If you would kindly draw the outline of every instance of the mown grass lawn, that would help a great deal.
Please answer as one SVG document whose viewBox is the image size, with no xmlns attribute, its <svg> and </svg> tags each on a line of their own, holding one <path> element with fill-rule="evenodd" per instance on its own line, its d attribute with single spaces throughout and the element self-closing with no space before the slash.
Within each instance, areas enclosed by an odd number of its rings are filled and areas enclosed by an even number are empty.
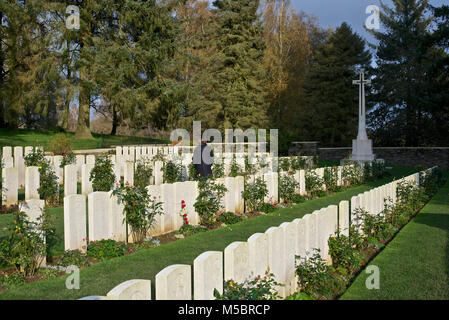
<svg viewBox="0 0 449 320">
<path fill-rule="evenodd" d="M 368 290 L 365 284 L 368 274 L 362 271 L 350 287 L 341 298 L 345 300 L 400 300 L 404 299 L 411 300 L 426 300 L 449 299 L 449 180 L 445 185 L 420 212 L 416 217 L 409 222 L 375 259 L 368 264 L 378 266 L 380 273 L 380 290 Z"/>
<path fill-rule="evenodd" d="M 153 138 L 130 136 L 114 136 L 97 134 L 93 133 L 93 139 L 73 139 L 75 133 L 69 132 L 63 133 L 72 140 L 72 149 L 77 150 L 101 148 L 108 148 L 112 146 L 119 145 L 146 144 L 165 144 L 170 142 L 168 140 L 152 139 Z M 46 151 L 49 151 L 49 143 L 57 132 L 51 131 L 45 131 L 22 129 L 14 130 L 0 129 L 0 149 L 4 146 L 43 146 Z"/>
<path fill-rule="evenodd" d="M 153 248 L 140 251 L 136 253 L 95 264 L 80 271 L 80 290 L 67 290 L 65 284 L 66 276 L 32 283 L 28 283 L 19 287 L 0 292 L 0 299 L 75 299 L 90 295 L 104 295 L 115 286 L 124 281 L 132 279 L 151 279 L 153 283 L 156 274 L 165 267 L 174 264 L 187 264 L 192 265 L 195 258 L 204 251 L 214 250 L 223 251 L 227 245 L 235 241 L 246 241 L 248 237 L 257 232 L 265 232 L 270 226 L 277 226 L 284 222 L 299 218 L 318 209 L 337 204 L 343 200 L 348 200 L 353 196 L 375 187 L 386 183 L 394 177 L 401 177 L 417 171 L 412 167 L 395 167 L 391 172 L 393 176 L 367 184 L 358 186 L 323 198 L 313 200 L 274 212 L 268 215 L 246 220 L 234 225 L 198 234 Z M 55 210 L 54 214 L 58 216 L 56 230 L 63 237 L 63 222 L 62 213 Z M 62 252 L 62 244 L 57 241 L 50 245 L 49 251 L 55 253 Z M 4 223 L 7 217 L 0 217 L 0 226 Z"/>
</svg>

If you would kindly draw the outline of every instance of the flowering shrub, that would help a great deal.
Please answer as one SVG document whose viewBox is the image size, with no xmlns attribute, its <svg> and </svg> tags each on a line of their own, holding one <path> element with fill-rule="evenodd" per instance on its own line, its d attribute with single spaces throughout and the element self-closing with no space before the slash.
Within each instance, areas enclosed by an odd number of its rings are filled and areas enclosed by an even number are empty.
<svg viewBox="0 0 449 320">
<path fill-rule="evenodd" d="M 282 284 L 277 283 L 274 278 L 274 274 L 270 273 L 268 269 L 263 277 L 260 275 L 256 276 L 253 280 L 248 281 L 248 280 L 241 284 L 234 281 L 233 280 L 225 281 L 223 287 L 223 294 L 220 294 L 215 288 L 214 292 L 214 296 L 216 300 L 275 300 L 279 298 L 279 295 L 275 288 L 276 286 L 280 286 Z"/>
<path fill-rule="evenodd" d="M 314 253 L 311 257 L 307 258 L 299 256 L 295 256 L 296 260 L 295 262 L 296 274 L 298 276 L 299 282 L 300 291 L 309 292 L 316 291 L 320 287 L 326 284 L 326 283 L 330 278 L 329 274 L 330 268 L 322 258 L 321 258 L 319 249 L 314 249 Z"/>
<path fill-rule="evenodd" d="M 119 242 L 109 239 L 104 239 L 102 240 L 89 242 L 87 246 L 87 257 L 94 258 L 100 260 L 100 261 L 124 255 L 127 250 L 127 246 L 123 243 Z"/>
<path fill-rule="evenodd" d="M 275 202 L 274 204 L 268 203 L 263 203 L 260 208 L 261 213 L 262 212 L 269 213 L 275 211 L 277 209 L 277 205 Z"/>
<path fill-rule="evenodd" d="M 324 185 L 323 179 L 322 179 L 318 176 L 314 170 L 307 170 L 305 173 L 305 182 L 306 190 L 309 196 L 313 198 L 321 196 L 326 193 L 322 190 L 323 183 Z"/>
<path fill-rule="evenodd" d="M 268 195 L 268 191 L 266 183 L 262 178 L 256 178 L 254 182 L 250 183 L 245 180 L 244 190 L 242 193 L 242 198 L 244 199 L 247 211 L 259 211 L 264 203 L 264 198 Z"/>
<path fill-rule="evenodd" d="M 242 175 L 242 168 L 237 164 L 235 155 L 233 155 L 233 157 L 230 168 L 229 177 L 236 177 L 240 175 Z"/>
<path fill-rule="evenodd" d="M 90 265 L 86 254 L 78 250 L 65 250 L 63 254 L 56 262 L 57 265 L 60 266 L 66 267 L 71 265 L 75 265 L 79 267 L 86 267 Z"/>
<path fill-rule="evenodd" d="M 193 226 L 190 222 L 188 218 L 188 213 L 186 208 L 186 204 L 184 200 L 182 200 L 181 203 L 181 208 L 180 215 L 183 219 L 183 224 L 179 230 L 177 232 L 178 234 L 189 235 L 190 235 L 207 230 L 208 229 L 202 226 Z"/>
<path fill-rule="evenodd" d="M 285 175 L 280 175 L 279 178 L 279 197 L 284 200 L 285 203 L 291 203 L 295 201 L 296 197 L 295 190 L 299 187 L 299 183 L 291 176 L 287 174 Z"/>
<path fill-rule="evenodd" d="M 60 168 L 64 168 L 66 165 L 75 164 L 76 158 L 74 153 L 72 152 L 66 154 L 65 155 L 64 153 L 63 158 L 60 164 Z"/>
<path fill-rule="evenodd" d="M 198 182 L 199 194 L 194 205 L 196 211 L 199 215 L 201 219 L 201 224 L 207 227 L 213 225 L 216 221 L 216 216 L 219 210 L 222 209 L 221 200 L 227 190 L 225 186 L 221 184 L 215 182 L 211 179 L 202 177 Z"/>
<path fill-rule="evenodd" d="M 92 183 L 93 191 L 110 191 L 113 187 L 116 178 L 112 166 L 112 162 L 106 153 L 96 157 L 94 166 L 90 173 L 89 179 Z"/>
<path fill-rule="evenodd" d="M 349 231 L 349 236 L 346 236 L 339 231 L 328 239 L 329 253 L 332 258 L 332 263 L 335 268 L 342 267 L 348 270 L 348 272 L 352 272 L 360 268 L 363 256 L 361 255 L 360 250 L 362 246 L 362 241 L 361 236 L 355 228 L 351 227 Z"/>
<path fill-rule="evenodd" d="M 222 163 L 218 163 L 214 162 L 212 166 L 212 174 L 214 179 L 216 179 L 224 177 L 224 164 Z M 196 174 L 196 171 L 195 172 Z"/>
<path fill-rule="evenodd" d="M 43 259 L 46 255 L 46 244 L 45 239 L 48 234 L 52 232 L 46 211 L 45 210 L 36 222 L 31 222 L 26 214 L 22 212 L 13 213 L 13 221 L 8 228 L 9 233 L 5 239 L 0 244 L 0 259 L 15 267 L 17 272 L 24 276 L 30 276 L 34 275 L 42 263 Z"/>
<path fill-rule="evenodd" d="M 133 238 L 134 242 L 142 242 L 146 237 L 148 231 L 152 226 L 154 222 L 155 216 L 163 214 L 162 206 L 161 202 L 156 201 L 156 197 L 152 198 L 145 188 L 133 187 L 126 185 L 125 186 L 118 188 L 113 191 L 113 195 L 117 196 L 118 200 L 124 204 L 125 220 L 126 223 L 131 226 Z"/>
<path fill-rule="evenodd" d="M 192 163 L 190 163 L 188 167 L 188 171 L 189 181 L 197 181 L 199 178 L 198 173 L 196 171 L 195 165 Z"/>
</svg>

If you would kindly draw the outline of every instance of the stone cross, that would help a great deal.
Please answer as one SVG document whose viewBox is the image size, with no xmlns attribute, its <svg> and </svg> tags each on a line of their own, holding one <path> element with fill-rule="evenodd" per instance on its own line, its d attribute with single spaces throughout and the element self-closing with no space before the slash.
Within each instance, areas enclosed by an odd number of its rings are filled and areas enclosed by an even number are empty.
<svg viewBox="0 0 449 320">
<path fill-rule="evenodd" d="M 365 80 L 364 75 L 364 71 L 362 68 L 360 71 L 360 76 L 359 80 L 353 80 L 353 84 L 355 85 L 359 85 L 359 123 L 357 140 L 366 140 L 368 139 L 366 131 L 366 117 L 365 94 L 365 84 L 371 84 L 371 80 Z"/>
</svg>

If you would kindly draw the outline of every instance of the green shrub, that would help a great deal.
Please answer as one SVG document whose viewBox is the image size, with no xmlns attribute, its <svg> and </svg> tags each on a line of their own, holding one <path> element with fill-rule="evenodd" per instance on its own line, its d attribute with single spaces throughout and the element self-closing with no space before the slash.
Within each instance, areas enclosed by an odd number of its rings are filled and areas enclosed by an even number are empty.
<svg viewBox="0 0 449 320">
<path fill-rule="evenodd" d="M 150 185 L 150 181 L 152 174 L 151 162 L 142 160 L 137 162 L 135 171 L 134 172 L 134 185 L 137 187 L 144 188 L 149 185 Z"/>
<path fill-rule="evenodd" d="M 245 176 L 250 175 L 254 175 L 257 171 L 256 165 L 250 162 L 249 157 L 248 155 L 245 155 L 245 170 L 244 174 Z"/>
<path fill-rule="evenodd" d="M 327 191 L 332 192 L 336 192 L 340 191 L 340 187 L 338 185 L 338 168 L 336 167 L 327 167 L 324 169 L 323 180 L 326 187 Z"/>
<path fill-rule="evenodd" d="M 25 165 L 29 167 L 30 166 L 37 166 L 39 172 L 40 178 L 38 192 L 41 199 L 45 200 L 47 205 L 57 204 L 59 201 L 59 187 L 58 178 L 55 173 L 52 169 L 50 164 L 45 158 L 44 154 L 42 150 L 38 149 L 30 153 L 24 157 Z"/>
<path fill-rule="evenodd" d="M 275 300 L 279 298 L 278 293 L 274 287 L 282 285 L 275 281 L 274 276 L 268 269 L 263 277 L 259 275 L 252 280 L 243 282 L 242 284 L 236 282 L 232 280 L 225 281 L 223 287 L 223 294 L 221 294 L 214 288 L 214 296 L 216 300 Z"/>
<path fill-rule="evenodd" d="M 232 212 L 224 212 L 220 214 L 219 213 L 217 220 L 222 223 L 224 223 L 227 225 L 229 225 L 237 223 L 243 220 L 243 218 L 242 216 Z"/>
<path fill-rule="evenodd" d="M 50 223 L 48 219 L 48 215 L 45 210 L 36 222 L 31 222 L 26 214 L 22 212 L 13 213 L 13 221 L 8 228 L 8 234 L 6 238 L 0 242 L 0 259 L 15 267 L 17 272 L 24 276 L 32 276 L 36 273 L 42 262 L 42 258 L 46 256 L 46 244 L 45 239 L 47 234 L 51 233 Z"/>
<path fill-rule="evenodd" d="M 189 181 L 197 181 L 199 179 L 198 174 L 196 171 L 195 165 L 192 163 L 190 163 L 188 167 L 188 171 Z"/>
<path fill-rule="evenodd" d="M 299 187 L 299 183 L 291 176 L 287 174 L 283 175 L 281 174 L 279 178 L 279 197 L 284 200 L 285 203 L 292 203 L 295 201 L 296 197 L 295 190 Z"/>
<path fill-rule="evenodd" d="M 290 170 L 290 159 L 288 158 L 283 158 L 281 160 L 280 158 L 279 168 L 282 170 L 280 171 L 289 172 Z"/>
<path fill-rule="evenodd" d="M 199 192 L 198 196 L 194 205 L 196 211 L 199 215 L 201 220 L 201 224 L 207 227 L 212 226 L 216 221 L 216 216 L 218 211 L 222 209 L 221 200 L 227 190 L 225 186 L 221 184 L 215 182 L 211 179 L 202 177 L 198 182 L 198 186 Z"/>
<path fill-rule="evenodd" d="M 163 179 L 164 183 L 174 183 L 180 181 L 182 181 L 182 166 L 178 164 L 177 164 L 173 161 L 167 161 L 166 163 L 165 161 L 163 168 L 162 167 L 163 175 Z"/>
<path fill-rule="evenodd" d="M 260 208 L 261 213 L 262 212 L 269 213 L 274 211 L 278 208 L 276 208 L 277 204 L 265 203 L 263 203 Z"/>
<path fill-rule="evenodd" d="M 124 203 L 125 221 L 131 228 L 134 242 L 143 242 L 149 230 L 153 225 L 156 215 L 160 215 L 163 214 L 162 203 L 156 201 L 156 197 L 152 198 L 145 188 L 134 187 L 126 185 L 125 186 L 118 188 L 113 191 L 113 195 L 117 195 L 119 202 Z"/>
<path fill-rule="evenodd" d="M 218 163 L 214 162 L 212 166 L 212 174 L 214 179 L 216 179 L 224 177 L 224 164 L 222 163 Z M 196 170 L 194 169 L 195 170 L 195 174 L 196 174 Z"/>
<path fill-rule="evenodd" d="M 113 189 L 116 177 L 113 171 L 112 162 L 107 154 L 103 154 L 97 157 L 96 157 L 94 166 L 90 173 L 89 179 L 92 183 L 93 191 L 105 191 L 107 192 Z"/>
<path fill-rule="evenodd" d="M 60 168 L 64 168 L 66 165 L 75 164 L 76 160 L 75 154 L 72 152 L 71 152 L 64 155 L 60 165 Z"/>
<path fill-rule="evenodd" d="M 322 187 L 324 183 L 322 179 L 318 176 L 314 170 L 306 170 L 305 173 L 305 184 L 306 190 L 309 196 L 313 198 L 318 197 L 323 192 Z"/>
<path fill-rule="evenodd" d="M 297 157 L 292 157 L 290 162 L 290 166 L 293 171 L 297 171 L 299 170 L 306 169 L 307 166 L 306 159 L 300 156 L 295 156 Z"/>
<path fill-rule="evenodd" d="M 66 250 L 60 258 L 56 261 L 56 265 L 66 267 L 72 265 L 74 265 L 80 267 L 86 267 L 90 265 L 86 254 L 78 250 Z"/>
<path fill-rule="evenodd" d="M 354 270 L 358 270 L 361 266 L 363 256 L 360 254 L 358 244 L 356 240 L 353 236 L 357 236 L 358 232 L 353 229 L 351 232 L 351 236 L 346 236 L 338 231 L 335 235 L 330 237 L 328 240 L 329 249 L 329 253 L 332 258 L 333 267 L 336 268 L 343 267 L 349 272 L 353 272 Z"/>
<path fill-rule="evenodd" d="M 256 178 L 254 182 L 250 183 L 245 180 L 244 190 L 242 193 L 242 198 L 244 199 L 247 211 L 259 211 L 264 203 L 264 198 L 268 195 L 268 191 L 266 183 L 262 178 Z"/>
<path fill-rule="evenodd" d="M 49 143 L 49 150 L 53 152 L 55 156 L 56 155 L 60 155 L 64 156 L 72 152 L 72 144 L 71 139 L 66 136 L 65 134 L 61 133 L 60 133 L 53 136 Z"/>
<path fill-rule="evenodd" d="M 4 274 L 0 273 L 0 287 L 7 288 L 7 289 L 17 287 L 22 285 L 26 283 L 25 277 L 21 274 L 17 272 L 16 272 L 8 274 Z"/>
<path fill-rule="evenodd" d="M 307 259 L 306 257 L 296 256 L 295 266 L 296 270 L 296 275 L 298 276 L 300 291 L 306 292 L 308 293 L 312 292 L 317 291 L 329 281 L 330 277 L 329 273 L 331 269 L 321 257 L 319 249 L 314 249 L 314 253 L 311 257 Z"/>
<path fill-rule="evenodd" d="M 242 168 L 237 164 L 235 155 L 233 155 L 233 157 L 230 168 L 229 177 L 236 177 L 242 175 Z"/>
<path fill-rule="evenodd" d="M 123 243 L 119 242 L 109 239 L 102 239 L 104 240 L 93 241 L 89 242 L 87 246 L 87 257 L 94 258 L 100 260 L 104 260 L 117 257 L 122 256 L 127 252 L 127 246 Z"/>
</svg>

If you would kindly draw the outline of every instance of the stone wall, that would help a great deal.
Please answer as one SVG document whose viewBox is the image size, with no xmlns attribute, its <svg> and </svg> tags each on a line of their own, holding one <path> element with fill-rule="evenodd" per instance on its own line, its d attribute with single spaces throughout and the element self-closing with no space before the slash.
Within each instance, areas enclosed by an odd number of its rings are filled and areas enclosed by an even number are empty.
<svg viewBox="0 0 449 320">
<path fill-rule="evenodd" d="M 387 164 L 393 165 L 416 166 L 421 165 L 425 167 L 431 167 L 436 165 L 445 170 L 449 170 L 449 147 L 374 147 L 373 150 L 377 158 L 381 158 L 385 160 Z M 346 148 L 318 148 L 318 153 L 321 159 L 339 161 L 349 155 L 353 148 L 348 147 Z"/>
</svg>

